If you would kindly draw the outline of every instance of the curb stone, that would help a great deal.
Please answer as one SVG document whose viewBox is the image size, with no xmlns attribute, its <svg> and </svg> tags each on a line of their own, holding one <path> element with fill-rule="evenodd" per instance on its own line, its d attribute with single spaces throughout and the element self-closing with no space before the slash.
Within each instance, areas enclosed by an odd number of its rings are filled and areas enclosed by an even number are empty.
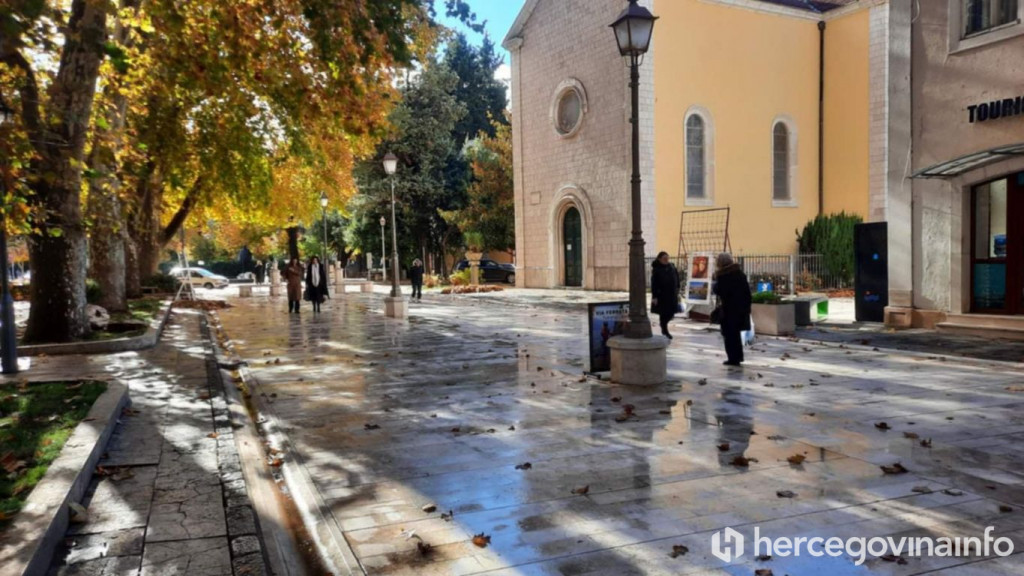
<svg viewBox="0 0 1024 576">
<path fill-rule="evenodd" d="M 215 341 L 215 346 L 221 365 L 235 366 L 243 382 L 249 389 L 254 407 L 259 412 L 260 420 L 258 427 L 263 436 L 287 455 L 275 475 L 284 482 L 310 536 L 314 541 L 321 560 L 333 574 L 358 575 L 365 574 L 336 520 L 313 483 L 299 453 L 294 448 L 272 409 L 263 402 L 256 390 L 258 383 L 249 370 L 247 364 L 235 353 L 230 344 L 225 348 Z M 220 318 L 215 311 L 210 311 L 214 326 L 221 327 Z M 229 395 L 238 393 L 226 385 L 225 390 Z M 285 547 L 289 543 L 280 543 Z"/>
<path fill-rule="evenodd" d="M 15 518 L 0 541 L 0 576 L 42 576 L 48 572 L 51 560 L 64 537 L 69 525 L 69 503 L 81 501 L 91 481 L 93 473 L 124 408 L 130 403 L 127 386 L 116 382 L 108 382 L 107 389 L 94 403 L 85 420 L 79 423 L 56 459 L 50 466 L 42 479 L 30 493 L 23 509 Z M 16 534 L 19 541 L 13 543 L 6 541 Z"/>
<path fill-rule="evenodd" d="M 144 350 L 154 347 L 159 341 L 173 310 L 173 301 L 163 301 L 160 314 L 152 321 L 144 334 L 138 336 L 101 341 L 92 341 L 55 344 L 19 345 L 18 350 L 20 356 L 59 355 L 77 355 L 110 354 L 123 352 Z"/>
<path fill-rule="evenodd" d="M 261 576 L 270 573 L 261 534 L 242 472 L 242 466 L 236 444 L 235 429 L 242 425 L 234 421 L 229 406 L 232 402 L 227 383 L 217 365 L 215 355 L 216 345 L 212 337 L 207 318 L 202 315 L 200 329 L 203 338 L 210 342 L 212 354 L 206 359 L 206 368 L 210 386 L 218 393 L 211 395 L 215 432 L 217 436 L 217 451 L 218 469 L 221 482 L 233 574 L 237 576 Z"/>
</svg>

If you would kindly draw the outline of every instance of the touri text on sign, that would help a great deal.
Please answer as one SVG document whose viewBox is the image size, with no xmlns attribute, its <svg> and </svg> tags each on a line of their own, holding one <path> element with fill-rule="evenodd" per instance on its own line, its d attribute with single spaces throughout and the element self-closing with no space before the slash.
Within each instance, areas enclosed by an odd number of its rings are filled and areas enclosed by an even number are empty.
<svg viewBox="0 0 1024 576">
<path fill-rule="evenodd" d="M 1015 98 L 1009 98 L 968 106 L 969 118 L 970 123 L 978 123 L 1003 118 L 1012 117 L 1024 114 L 1024 97 L 1019 96 Z"/>
</svg>

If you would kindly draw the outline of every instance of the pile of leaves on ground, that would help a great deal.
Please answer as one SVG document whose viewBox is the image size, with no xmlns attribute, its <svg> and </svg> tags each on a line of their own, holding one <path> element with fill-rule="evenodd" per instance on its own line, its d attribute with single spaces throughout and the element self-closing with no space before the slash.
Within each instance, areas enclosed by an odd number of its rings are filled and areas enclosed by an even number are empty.
<svg viewBox="0 0 1024 576">
<path fill-rule="evenodd" d="M 77 426 L 87 415 L 94 402 L 106 389 L 106 383 L 93 381 L 29 383 L 23 382 L 0 385 L 0 531 L 22 507 L 29 493 L 42 478 L 48 467 L 58 456 L 62 448 Z"/>
<path fill-rule="evenodd" d="M 446 295 L 451 294 L 467 294 L 484 293 L 499 292 L 505 290 L 501 286 L 491 285 L 480 285 L 476 286 L 455 286 L 444 288 L 441 293 Z"/>
<path fill-rule="evenodd" d="M 190 309 L 196 309 L 208 311 L 227 309 L 233 307 L 225 301 L 219 300 L 209 300 L 199 299 L 197 300 L 180 300 L 174 303 L 175 308 Z"/>
</svg>

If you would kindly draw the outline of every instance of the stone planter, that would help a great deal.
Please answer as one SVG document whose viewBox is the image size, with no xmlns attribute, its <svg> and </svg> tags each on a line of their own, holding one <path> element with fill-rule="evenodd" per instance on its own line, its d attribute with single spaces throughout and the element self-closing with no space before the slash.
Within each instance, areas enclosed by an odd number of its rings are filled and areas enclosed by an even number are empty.
<svg viewBox="0 0 1024 576">
<path fill-rule="evenodd" d="M 791 302 L 778 304 L 752 304 L 752 315 L 756 333 L 777 336 L 791 336 L 795 334 L 795 305 Z"/>
<path fill-rule="evenodd" d="M 479 285 L 479 268 L 480 262 L 483 256 L 483 252 L 477 252 L 470 250 L 465 253 L 466 258 L 470 266 L 470 284 L 474 286 Z"/>
</svg>

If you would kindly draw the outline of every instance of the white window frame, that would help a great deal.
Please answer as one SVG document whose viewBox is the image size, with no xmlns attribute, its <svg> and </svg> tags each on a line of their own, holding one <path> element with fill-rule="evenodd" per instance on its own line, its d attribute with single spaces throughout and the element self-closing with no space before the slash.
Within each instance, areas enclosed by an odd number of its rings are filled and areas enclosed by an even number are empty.
<svg viewBox="0 0 1024 576">
<path fill-rule="evenodd" d="M 715 147 L 714 124 L 710 111 L 703 106 L 695 105 L 689 108 L 684 115 L 682 128 L 683 136 L 683 144 L 682 148 L 684 172 L 683 177 L 683 186 L 684 206 L 714 206 L 715 160 Z M 704 195 L 700 198 L 691 198 L 688 193 L 688 136 L 687 132 L 689 120 L 693 116 L 697 116 L 703 121 L 704 127 Z"/>
<path fill-rule="evenodd" d="M 795 208 L 799 206 L 798 197 L 798 173 L 799 169 L 798 156 L 798 132 L 794 121 L 790 116 L 782 115 L 775 118 L 772 123 L 770 133 L 771 150 L 770 159 L 771 163 L 769 193 L 773 207 L 784 208 Z M 788 174 L 787 172 L 789 198 L 784 200 L 776 200 L 774 192 L 775 174 L 774 170 L 775 154 L 775 133 L 776 127 L 781 124 L 786 128 L 788 133 L 787 145 Z"/>
<path fill-rule="evenodd" d="M 1017 15 L 1017 20 L 970 35 L 965 35 L 964 9 L 966 0 L 948 0 L 948 46 L 950 54 L 967 51 L 1019 36 L 1024 35 L 1024 0 L 1018 0 Z"/>
</svg>

